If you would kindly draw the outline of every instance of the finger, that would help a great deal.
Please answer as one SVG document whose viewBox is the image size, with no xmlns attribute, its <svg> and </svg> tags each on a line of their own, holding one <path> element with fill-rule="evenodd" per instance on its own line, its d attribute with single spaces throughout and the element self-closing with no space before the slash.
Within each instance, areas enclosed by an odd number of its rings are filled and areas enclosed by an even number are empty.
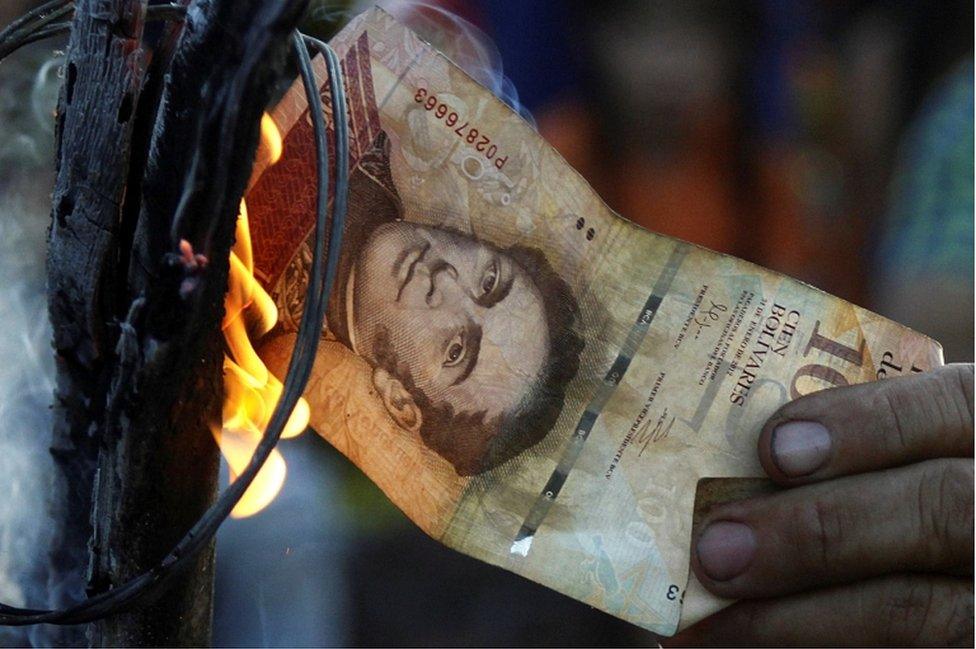
<svg viewBox="0 0 976 649">
<path fill-rule="evenodd" d="M 739 602 L 664 642 L 664 646 L 973 646 L 973 583 L 966 580 L 918 575 L 886 577 L 774 600 L 755 600 Z"/>
<path fill-rule="evenodd" d="M 795 488 L 758 498 L 721 505 L 710 513 L 696 534 L 692 565 L 703 586 L 719 596 L 739 599 L 773 596 L 895 572 L 943 572 L 954 574 L 972 570 L 973 534 L 973 462 L 965 459 L 942 459 Z"/>
<path fill-rule="evenodd" d="M 889 379 L 867 384 L 826 390 L 802 397 L 781 407 L 765 425 L 758 442 L 760 460 L 768 475 L 781 484 L 798 484 L 907 464 L 935 457 L 967 457 L 973 455 L 973 393 L 974 377 L 972 364 L 957 364 L 943 367 L 929 373 Z"/>
</svg>

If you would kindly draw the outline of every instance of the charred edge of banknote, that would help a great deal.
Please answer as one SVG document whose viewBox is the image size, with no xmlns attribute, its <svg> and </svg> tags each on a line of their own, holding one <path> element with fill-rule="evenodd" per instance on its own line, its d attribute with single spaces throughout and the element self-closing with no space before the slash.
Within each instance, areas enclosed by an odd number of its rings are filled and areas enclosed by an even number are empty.
<svg viewBox="0 0 976 649">
<path fill-rule="evenodd" d="M 580 419 L 571 440 L 556 468 L 551 475 L 519 530 L 510 549 L 511 554 L 526 556 L 536 533 L 563 487 L 583 448 L 600 414 L 626 373 L 657 312 L 690 248 L 688 244 L 678 243 L 672 252 L 618 354 Z"/>
</svg>

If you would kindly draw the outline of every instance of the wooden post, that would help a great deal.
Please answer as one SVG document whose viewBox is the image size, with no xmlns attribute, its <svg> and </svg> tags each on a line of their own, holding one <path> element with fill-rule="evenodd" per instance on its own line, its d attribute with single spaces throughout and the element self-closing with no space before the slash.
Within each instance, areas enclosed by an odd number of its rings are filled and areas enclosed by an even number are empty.
<svg viewBox="0 0 976 649">
<path fill-rule="evenodd" d="M 187 14 L 186 27 L 166 30 L 155 50 L 151 66 L 143 46 L 146 0 L 78 0 L 57 117 L 58 163 L 48 257 L 49 301 L 57 363 L 54 445 L 71 498 L 60 511 L 66 536 L 52 559 L 62 570 L 76 569 L 88 545 L 89 591 L 102 593 L 156 564 L 214 500 L 218 462 L 210 428 L 220 425 L 222 370 L 221 318 L 236 217 L 257 143 L 260 118 L 283 68 L 291 34 L 306 0 L 194 0 Z M 213 546 L 166 592 L 153 603 L 91 625 L 88 642 L 102 646 L 201 646 L 210 642 L 213 577 Z M 189 267 L 176 254 L 183 238 L 208 259 L 204 267 Z"/>
</svg>

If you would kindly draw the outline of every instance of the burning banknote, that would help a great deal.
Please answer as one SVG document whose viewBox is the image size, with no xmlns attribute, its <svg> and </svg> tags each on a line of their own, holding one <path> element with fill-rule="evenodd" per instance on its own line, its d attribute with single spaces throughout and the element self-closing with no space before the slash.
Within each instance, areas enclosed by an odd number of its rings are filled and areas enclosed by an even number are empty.
<svg viewBox="0 0 976 649">
<path fill-rule="evenodd" d="M 641 228 L 613 213 L 578 174 L 510 108 L 389 15 L 376 9 L 355 18 L 331 43 L 340 56 L 349 106 L 351 179 L 349 212 L 338 275 L 307 396 L 312 427 L 353 461 L 424 531 L 452 548 L 520 574 L 662 635 L 721 605 L 688 581 L 692 515 L 699 479 L 762 477 L 755 449 L 761 423 L 785 401 L 822 388 L 933 368 L 943 362 L 940 345 L 917 333 L 790 278 Z M 277 306 L 278 321 L 258 350 L 271 368 L 284 368 L 303 309 L 316 195 L 313 133 L 303 89 L 297 83 L 269 115 L 282 140 L 281 155 L 261 157 L 246 199 L 251 245 L 250 269 Z M 315 65 L 328 117 L 332 116 L 325 67 L 320 59 Z"/>
</svg>

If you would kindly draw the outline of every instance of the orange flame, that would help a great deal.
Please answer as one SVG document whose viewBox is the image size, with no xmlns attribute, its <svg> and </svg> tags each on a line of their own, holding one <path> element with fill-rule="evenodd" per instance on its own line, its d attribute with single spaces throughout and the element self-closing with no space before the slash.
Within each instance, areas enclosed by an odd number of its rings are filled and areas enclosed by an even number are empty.
<svg viewBox="0 0 976 649">
<path fill-rule="evenodd" d="M 221 431 L 214 431 L 215 438 L 229 466 L 232 482 L 247 465 L 269 421 L 283 389 L 281 382 L 271 374 L 254 349 L 253 343 L 273 328 L 279 316 L 272 299 L 255 278 L 251 243 L 246 206 L 242 200 L 236 231 L 236 240 L 230 255 L 230 268 L 222 329 L 228 351 L 224 359 L 224 400 Z M 232 517 L 241 518 L 253 515 L 268 505 L 282 488 L 287 472 L 285 461 L 276 448 L 232 512 Z M 273 164 L 281 157 L 282 145 L 280 133 L 270 116 L 265 113 L 261 123 L 261 149 L 258 155 L 267 159 L 268 164 Z M 309 408 L 305 399 L 300 399 L 290 416 L 282 436 L 288 438 L 300 435 L 309 423 Z"/>
</svg>

